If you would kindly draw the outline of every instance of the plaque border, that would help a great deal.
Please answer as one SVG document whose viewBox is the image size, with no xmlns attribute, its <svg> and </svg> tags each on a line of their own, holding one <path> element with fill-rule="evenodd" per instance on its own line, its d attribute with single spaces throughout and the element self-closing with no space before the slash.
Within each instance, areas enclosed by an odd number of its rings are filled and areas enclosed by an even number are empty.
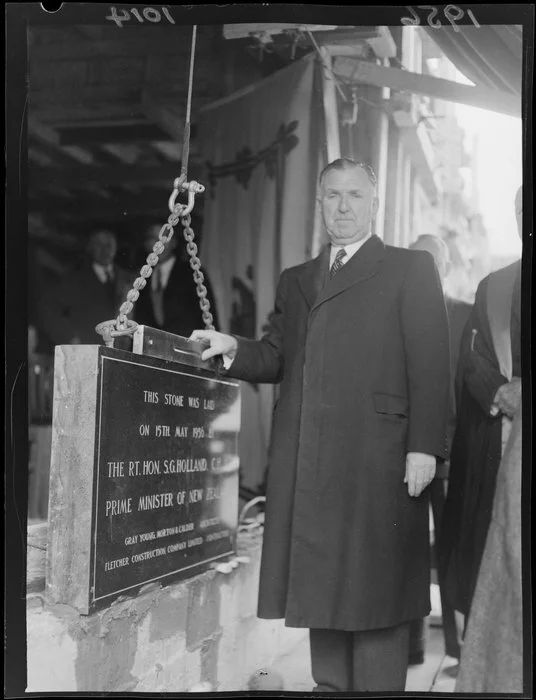
<svg viewBox="0 0 536 700">
<path fill-rule="evenodd" d="M 97 597 L 95 595 L 97 555 L 96 557 L 98 519 L 97 515 L 99 478 L 100 474 L 100 451 L 104 364 L 104 360 L 129 364 L 172 373 L 227 385 L 239 389 L 240 385 L 239 381 L 227 380 L 206 376 L 201 368 L 194 368 L 200 370 L 199 374 L 194 374 L 183 370 L 184 365 L 180 365 L 181 369 L 158 366 L 145 362 L 142 355 L 136 355 L 136 361 L 110 355 L 102 351 L 107 348 L 100 348 L 98 360 L 98 372 L 96 408 L 94 467 L 92 503 L 90 583 L 90 595 L 89 604 L 92 609 L 101 606 L 106 599 L 119 597 L 129 591 L 133 591 L 156 581 L 162 581 L 173 575 L 192 569 L 200 568 L 212 562 L 232 555 L 235 551 L 231 541 L 231 549 L 214 557 L 175 570 L 148 580 L 138 582 L 125 588 Z M 167 364 L 172 361 L 150 356 L 151 362 L 163 363 Z"/>
</svg>

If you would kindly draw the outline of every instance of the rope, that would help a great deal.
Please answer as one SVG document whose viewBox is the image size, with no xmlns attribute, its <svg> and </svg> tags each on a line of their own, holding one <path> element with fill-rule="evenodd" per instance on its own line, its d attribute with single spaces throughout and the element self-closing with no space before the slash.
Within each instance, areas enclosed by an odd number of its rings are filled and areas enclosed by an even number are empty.
<svg viewBox="0 0 536 700">
<path fill-rule="evenodd" d="M 197 25 L 193 26 L 190 58 L 190 62 L 188 86 L 188 92 L 186 114 L 185 125 L 183 139 L 183 147 L 181 173 L 185 180 L 187 179 L 187 171 L 189 155 L 190 132 L 192 92 L 193 82 L 193 76 L 195 56 L 196 39 L 197 31 Z"/>
</svg>

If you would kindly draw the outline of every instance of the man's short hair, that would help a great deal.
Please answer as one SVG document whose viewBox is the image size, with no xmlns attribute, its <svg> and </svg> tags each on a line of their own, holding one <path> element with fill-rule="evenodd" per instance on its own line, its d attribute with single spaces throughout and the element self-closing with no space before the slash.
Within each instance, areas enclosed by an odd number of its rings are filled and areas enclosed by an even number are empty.
<svg viewBox="0 0 536 700">
<path fill-rule="evenodd" d="M 365 171 L 369 180 L 375 189 L 377 186 L 377 177 L 372 167 L 369 163 L 362 161 L 358 161 L 347 157 L 343 157 L 333 161 L 324 167 L 319 177 L 319 184 L 321 185 L 326 175 L 333 170 L 347 170 L 359 167 Z"/>
</svg>

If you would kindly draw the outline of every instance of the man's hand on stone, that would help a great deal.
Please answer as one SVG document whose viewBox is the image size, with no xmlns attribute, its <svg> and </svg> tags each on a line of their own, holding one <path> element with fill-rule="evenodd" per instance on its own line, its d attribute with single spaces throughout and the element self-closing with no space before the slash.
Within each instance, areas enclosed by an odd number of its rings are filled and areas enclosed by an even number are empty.
<svg viewBox="0 0 536 700">
<path fill-rule="evenodd" d="M 495 406 L 503 413 L 510 418 L 512 418 L 521 404 L 521 379 L 515 376 L 511 381 L 500 386 L 495 396 L 493 406 Z"/>
<path fill-rule="evenodd" d="M 236 354 L 237 346 L 237 340 L 232 336 L 211 330 L 194 330 L 189 339 L 191 341 L 209 341 L 210 347 L 202 352 L 201 359 L 205 361 L 215 356 L 220 355 L 229 360 L 233 360 Z"/>
<path fill-rule="evenodd" d="M 418 497 L 434 478 L 436 470 L 436 456 L 414 452 L 408 452 L 406 459 L 406 470 L 404 482 L 408 484 L 408 492 L 410 496 Z"/>
</svg>

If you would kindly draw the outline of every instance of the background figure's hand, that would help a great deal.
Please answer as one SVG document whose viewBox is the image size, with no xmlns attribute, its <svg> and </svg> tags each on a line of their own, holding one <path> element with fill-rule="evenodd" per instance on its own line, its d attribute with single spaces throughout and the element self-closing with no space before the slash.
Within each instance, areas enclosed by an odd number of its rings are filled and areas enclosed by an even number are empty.
<svg viewBox="0 0 536 700">
<path fill-rule="evenodd" d="M 421 453 L 409 452 L 406 458 L 406 472 L 404 482 L 408 484 L 408 495 L 418 497 L 434 478 L 436 470 L 436 456 Z"/>
<path fill-rule="evenodd" d="M 209 341 L 210 347 L 206 350 L 202 352 L 201 359 L 205 361 L 217 355 L 221 355 L 230 359 L 234 358 L 237 348 L 237 340 L 232 336 L 211 330 L 194 330 L 189 339 L 192 341 Z"/>
<path fill-rule="evenodd" d="M 515 376 L 511 381 L 500 386 L 495 396 L 494 403 L 498 408 L 501 411 L 510 418 L 512 418 L 521 404 L 521 379 Z"/>
</svg>

